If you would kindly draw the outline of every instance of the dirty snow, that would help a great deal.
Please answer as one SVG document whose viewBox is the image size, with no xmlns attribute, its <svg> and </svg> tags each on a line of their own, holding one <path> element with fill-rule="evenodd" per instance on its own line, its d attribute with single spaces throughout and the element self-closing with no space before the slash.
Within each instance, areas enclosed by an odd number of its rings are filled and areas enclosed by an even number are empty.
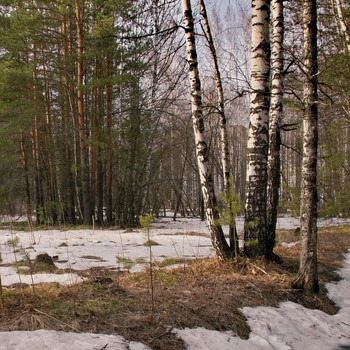
<svg viewBox="0 0 350 350">
<path fill-rule="evenodd" d="M 117 262 L 117 257 L 135 260 L 147 260 L 149 251 L 143 244 L 147 239 L 147 234 L 141 230 L 133 232 L 127 232 L 120 230 L 74 230 L 65 232 L 53 230 L 26 232 L 13 232 L 2 230 L 0 234 L 0 249 L 2 261 L 0 271 L 3 285 L 7 286 L 19 282 L 31 284 L 34 277 L 34 283 L 53 281 L 66 284 L 79 282 L 81 278 L 74 271 L 90 269 L 98 265 L 117 270 L 125 268 L 121 262 Z M 309 310 L 298 304 L 287 302 L 281 303 L 278 308 L 266 307 L 247 307 L 242 309 L 251 328 L 251 333 L 248 340 L 241 339 L 232 332 L 219 332 L 200 328 L 192 329 L 174 330 L 185 342 L 188 350 L 249 350 L 339 350 L 350 346 L 350 251 L 346 257 L 343 268 L 338 271 L 342 281 L 327 284 L 329 296 L 341 310 L 335 315 L 329 315 L 317 310 Z M 40 330 L 31 332 L 0 332 L 0 350 L 54 349 L 87 350 L 111 349 L 116 350 L 149 350 L 147 346 L 139 343 L 129 342 L 117 335 L 87 334 L 67 333 L 55 331 Z M 205 223 L 195 219 L 179 219 L 175 222 L 169 219 L 161 219 L 151 227 L 151 238 L 160 244 L 152 247 L 154 259 L 161 260 L 167 257 L 194 259 L 213 255 L 210 239 L 204 235 L 209 233 Z M 19 274 L 16 268 L 9 265 L 26 257 L 34 258 L 40 253 L 46 253 L 57 258 L 54 264 L 67 272 L 60 274 L 36 274 L 32 276 Z M 299 226 L 298 218 L 279 218 L 278 229 L 293 229 Z M 319 226 L 329 226 L 350 223 L 345 220 L 319 220 Z M 143 263 L 135 264 L 130 270 L 135 271 L 142 269 Z M 237 224 L 239 232 L 243 227 L 243 219 L 238 219 Z"/>
<path fill-rule="evenodd" d="M 202 328 L 176 330 L 176 334 L 184 340 L 188 350 L 198 350 L 202 349 L 211 350 L 303 350 L 333 350 L 350 349 L 350 249 L 342 268 L 338 271 L 341 281 L 329 283 L 326 286 L 330 298 L 340 309 L 336 315 L 330 315 L 318 310 L 310 310 L 298 304 L 289 301 L 281 303 L 278 308 L 268 307 L 246 307 L 241 310 L 246 317 L 251 330 L 249 340 L 243 340 L 230 331 L 222 333 Z"/>
<path fill-rule="evenodd" d="M 149 258 L 149 248 L 142 245 L 148 240 L 147 233 L 143 230 L 126 231 L 122 230 L 111 230 L 87 229 L 66 231 L 54 230 L 45 230 L 29 232 L 4 230 L 0 230 L 0 252 L 2 261 L 0 265 L 0 273 L 3 285 L 8 286 L 14 283 L 24 283 L 31 284 L 33 277 L 35 283 L 46 281 L 69 284 L 78 282 L 82 280 L 76 272 L 97 267 L 104 267 L 113 270 L 129 270 L 133 272 L 142 270 Z M 202 221 L 192 218 L 181 218 L 174 221 L 170 218 L 161 218 L 154 223 L 150 231 L 150 238 L 160 244 L 152 247 L 153 260 L 161 261 L 167 258 L 196 259 L 214 255 L 207 225 Z M 24 267 L 9 266 L 22 260 L 33 259 L 40 253 L 46 253 L 55 258 L 55 266 L 66 273 L 56 274 L 35 275 L 31 276 L 17 273 Z M 277 229 L 293 229 L 299 226 L 299 219 L 290 217 L 278 218 Z M 350 223 L 349 219 L 330 219 L 326 220 L 319 220 L 319 226 L 329 226 Z M 243 218 L 237 218 L 238 233 L 243 231 Z"/>
<path fill-rule="evenodd" d="M 50 350 L 100 350 L 104 349 L 109 350 L 150 350 L 150 348 L 140 343 L 126 341 L 123 337 L 114 335 L 106 335 L 86 333 L 82 334 L 47 330 L 39 330 L 31 332 L 16 331 L 10 332 L 4 332 L 0 333 L 0 350 Z"/>
<path fill-rule="evenodd" d="M 31 279 L 34 278 L 34 282 L 38 283 L 45 280 L 65 284 L 75 283 L 82 280 L 75 272 L 89 269 L 96 267 L 103 267 L 115 270 L 122 270 L 127 269 L 133 272 L 142 270 L 149 257 L 149 248 L 143 245 L 148 239 L 147 232 L 140 230 L 127 231 L 123 230 L 97 230 L 87 229 L 65 231 L 53 230 L 44 230 L 29 232 L 4 230 L 0 230 L 0 252 L 2 261 L 0 265 L 0 272 L 2 279 L 2 284 L 6 286 L 19 282 L 31 284 Z M 209 234 L 205 223 L 195 219 L 181 220 L 174 222 L 169 219 L 155 223 L 150 232 L 150 238 L 159 244 L 152 247 L 153 260 L 159 261 L 169 258 L 182 258 L 193 259 L 206 257 L 214 255 L 209 236 L 195 234 Z M 55 266 L 68 273 L 60 274 L 55 273 L 42 275 L 38 274 L 30 276 L 17 272 L 25 269 L 18 265 L 18 261 L 33 259 L 40 253 L 46 253 L 55 258 Z"/>
</svg>

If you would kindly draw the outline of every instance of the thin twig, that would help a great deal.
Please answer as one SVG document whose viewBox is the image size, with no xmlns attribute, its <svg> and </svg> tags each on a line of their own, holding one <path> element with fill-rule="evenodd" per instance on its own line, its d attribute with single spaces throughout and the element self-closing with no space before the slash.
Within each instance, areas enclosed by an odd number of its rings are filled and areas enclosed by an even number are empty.
<svg viewBox="0 0 350 350">
<path fill-rule="evenodd" d="M 256 268 L 262 272 L 267 275 L 269 275 L 267 272 L 258 266 L 254 264 L 251 264 L 252 266 Z"/>
</svg>

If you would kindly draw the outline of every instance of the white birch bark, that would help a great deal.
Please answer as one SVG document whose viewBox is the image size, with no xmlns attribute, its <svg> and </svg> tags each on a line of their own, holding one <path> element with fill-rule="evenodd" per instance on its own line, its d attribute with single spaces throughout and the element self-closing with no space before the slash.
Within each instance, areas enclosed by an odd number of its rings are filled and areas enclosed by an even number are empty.
<svg viewBox="0 0 350 350">
<path fill-rule="evenodd" d="M 209 227 L 213 246 L 220 260 L 225 260 L 231 256 L 230 249 L 224 235 L 222 228 L 218 223 L 219 215 L 216 206 L 217 207 L 213 181 L 210 171 L 209 162 L 209 151 L 204 136 L 204 124 L 202 108 L 202 104 L 201 87 L 199 75 L 196 46 L 194 31 L 194 22 L 192 13 L 190 0 L 181 0 L 182 7 L 186 41 L 187 57 L 189 68 L 189 74 L 191 93 L 191 104 L 193 127 L 196 149 L 196 155 L 200 180 L 202 193 L 205 205 L 207 222 Z"/>
<path fill-rule="evenodd" d="M 270 0 L 252 0 L 252 48 L 251 87 L 250 112 L 250 120 L 248 133 L 247 152 L 247 181 L 245 211 L 245 225 L 244 230 L 245 250 L 246 256 L 253 256 L 264 254 L 266 237 L 266 210 L 267 176 L 268 142 L 269 112 L 269 86 L 270 64 L 269 24 L 270 8 Z"/>
<path fill-rule="evenodd" d="M 204 31 L 210 50 L 214 68 L 217 96 L 217 108 L 220 118 L 220 140 L 221 158 L 224 183 L 224 190 L 228 204 L 230 229 L 230 246 L 234 251 L 236 257 L 238 254 L 238 241 L 235 222 L 235 219 L 232 207 L 233 184 L 231 179 L 230 158 L 229 143 L 228 141 L 227 124 L 225 112 L 225 101 L 224 94 L 218 60 L 215 46 L 211 31 L 204 0 L 199 0 L 204 24 Z"/>
<path fill-rule="evenodd" d="M 269 260 L 278 258 L 273 253 L 273 249 L 275 245 L 275 235 L 277 219 L 277 214 L 279 197 L 280 181 L 280 157 L 281 135 L 280 128 L 283 112 L 283 43 L 284 29 L 283 6 L 283 0 L 272 0 L 272 27 L 273 25 L 272 38 L 271 65 L 271 94 L 269 124 L 269 144 L 268 167 L 267 205 L 267 227 L 266 256 Z"/>
<path fill-rule="evenodd" d="M 317 292 L 319 288 L 318 282 L 317 261 L 317 158 L 318 136 L 318 108 L 317 103 L 318 97 L 317 86 L 318 80 L 317 76 L 318 72 L 317 57 L 317 7 L 316 0 L 303 0 L 303 61 L 305 76 L 304 91 L 303 144 L 302 177 L 301 192 L 301 247 L 299 276 L 295 286 L 299 288 L 303 288 L 306 292 Z"/>
<path fill-rule="evenodd" d="M 227 131 L 226 124 L 224 96 L 220 71 L 219 68 L 216 50 L 212 36 L 207 14 L 206 8 L 204 0 L 199 0 L 202 15 L 204 24 L 204 31 L 209 47 L 212 57 L 216 85 L 217 97 L 217 109 L 219 113 L 220 117 L 220 131 L 221 155 L 222 165 L 224 177 L 224 188 L 226 192 L 229 187 L 230 175 L 229 149 Z"/>
<path fill-rule="evenodd" d="M 349 29 L 344 17 L 342 4 L 341 1 L 342 0 L 334 0 L 335 2 L 336 11 L 338 19 L 338 24 L 340 29 L 340 33 L 344 36 L 345 44 L 345 49 L 349 55 L 350 53 L 350 34 Z"/>
</svg>

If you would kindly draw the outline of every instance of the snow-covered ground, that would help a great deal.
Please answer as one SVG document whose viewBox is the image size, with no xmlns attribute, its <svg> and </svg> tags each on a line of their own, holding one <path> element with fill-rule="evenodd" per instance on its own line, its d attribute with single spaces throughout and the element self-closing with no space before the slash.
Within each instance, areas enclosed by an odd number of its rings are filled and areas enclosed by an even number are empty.
<svg viewBox="0 0 350 350">
<path fill-rule="evenodd" d="M 75 283 L 83 280 L 73 271 L 86 270 L 96 267 L 104 267 L 116 270 L 128 269 L 132 272 L 141 270 L 149 258 L 149 248 L 143 244 L 149 239 L 145 230 L 126 231 L 122 230 L 98 230 L 86 229 L 65 231 L 53 230 L 44 230 L 31 232 L 0 230 L 0 252 L 2 261 L 0 265 L 0 272 L 2 279 L 2 284 L 6 286 L 20 282 L 31 283 L 34 277 L 35 283 L 44 282 L 50 277 L 50 282 L 57 282 L 65 284 Z M 159 261 L 169 258 L 193 259 L 207 257 L 214 254 L 210 238 L 202 233 L 208 233 L 205 223 L 195 219 L 181 220 L 174 222 L 168 219 L 154 224 L 150 231 L 150 238 L 158 244 L 151 247 L 154 260 Z M 63 274 L 37 274 L 32 276 L 18 273 L 18 266 L 8 266 L 22 260 L 33 259 L 40 253 L 46 253 L 54 258 L 55 264 L 59 269 L 68 272 Z"/>
<path fill-rule="evenodd" d="M 127 258 L 135 263 L 131 270 L 138 270 L 142 268 L 142 258 L 147 262 L 149 250 L 143 244 L 147 239 L 146 233 L 142 231 L 127 232 L 120 230 L 75 230 L 62 232 L 54 230 L 27 232 L 13 232 L 2 230 L 0 234 L 0 249 L 2 261 L 0 272 L 3 286 L 8 286 L 16 282 L 32 283 L 31 277 L 35 283 L 53 281 L 64 283 L 75 283 L 82 280 L 73 270 L 83 270 L 98 266 L 114 269 L 126 268 L 123 262 Z M 341 308 L 337 315 L 329 315 L 317 310 L 310 310 L 291 302 L 282 302 L 278 308 L 266 307 L 246 308 L 242 309 L 252 330 L 248 340 L 243 340 L 231 332 L 222 333 L 201 328 L 177 330 L 173 331 L 186 342 L 188 350 L 224 350 L 228 349 L 251 350 L 340 350 L 342 346 L 350 348 L 350 251 L 339 273 L 343 280 L 327 284 L 330 298 Z M 95 334 L 80 334 L 41 330 L 32 332 L 0 332 L 0 350 L 54 349 L 87 350 L 107 349 L 122 350 L 145 350 L 150 349 L 142 344 L 127 341 L 119 336 Z M 206 224 L 195 219 L 180 219 L 175 222 L 169 219 L 162 219 L 152 225 L 151 236 L 159 245 L 152 247 L 154 259 L 161 260 L 169 257 L 178 258 L 198 258 L 213 255 L 210 239 L 204 235 L 208 233 Z M 62 269 L 69 269 L 63 274 L 37 274 L 30 276 L 19 274 L 16 268 L 10 265 L 22 259 L 24 255 L 34 258 L 40 253 L 47 253 L 56 257 L 55 265 Z M 278 229 L 291 229 L 299 226 L 299 220 L 292 218 L 279 218 Z M 319 226 L 327 226 L 343 224 L 349 224 L 348 220 L 319 221 Z M 238 230 L 242 229 L 243 221 L 238 219 Z"/>
<path fill-rule="evenodd" d="M 0 273 L 3 286 L 8 286 L 19 282 L 23 283 L 58 282 L 62 284 L 69 284 L 76 283 L 83 280 L 75 271 L 88 270 L 95 267 L 103 267 L 116 270 L 128 269 L 132 272 L 140 271 L 148 260 L 149 254 L 149 248 L 144 245 L 148 238 L 144 230 L 127 231 L 123 230 L 98 230 L 87 229 L 66 231 L 52 230 L 44 230 L 31 232 L 0 230 L 0 256 L 2 260 L 0 264 Z M 215 255 L 214 254 L 206 222 L 193 218 L 180 218 L 175 221 L 170 218 L 161 218 L 151 225 L 150 238 L 159 244 L 152 247 L 152 255 L 157 262 L 168 258 L 191 259 L 196 259 Z M 60 273 L 51 273 L 28 275 L 18 272 L 25 267 L 12 266 L 17 262 L 28 258 L 33 259 L 40 253 L 46 253 L 55 259 L 55 265 L 60 269 Z M 293 229 L 299 226 L 299 219 L 290 217 L 283 217 L 278 219 L 277 229 Z M 349 219 L 330 219 L 326 220 L 319 220 L 319 226 L 330 226 L 350 223 Z M 237 228 L 240 233 L 243 229 L 243 218 L 237 218 Z"/>
</svg>

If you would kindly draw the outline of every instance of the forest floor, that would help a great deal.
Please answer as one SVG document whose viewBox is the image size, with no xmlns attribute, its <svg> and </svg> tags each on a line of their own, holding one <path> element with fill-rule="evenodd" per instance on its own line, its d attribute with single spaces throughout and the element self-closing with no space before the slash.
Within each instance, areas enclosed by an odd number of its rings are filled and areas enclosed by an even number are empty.
<svg viewBox="0 0 350 350">
<path fill-rule="evenodd" d="M 350 226 L 343 225 L 343 226 L 319 228 L 319 274 L 321 289 L 317 295 L 304 295 L 301 291 L 290 288 L 298 270 L 299 248 L 298 237 L 294 230 L 279 230 L 277 246 L 275 252 L 283 258 L 283 264 L 277 264 L 258 259 L 253 260 L 241 258 L 237 261 L 222 263 L 214 257 L 200 258 L 190 261 L 178 259 L 178 267 L 168 267 L 163 259 L 163 265 L 155 262 L 152 267 L 152 280 L 149 268 L 134 273 L 94 267 L 87 271 L 80 270 L 75 272 L 86 279 L 82 283 L 70 285 L 61 285 L 57 283 L 45 283 L 22 289 L 2 288 L 1 292 L 0 319 L 0 331 L 48 329 L 75 332 L 118 334 L 129 340 L 140 342 L 154 349 L 175 350 L 184 349 L 184 342 L 171 330 L 176 329 L 203 327 L 210 330 L 232 331 L 243 338 L 248 338 L 250 330 L 245 317 L 241 311 L 242 307 L 269 306 L 276 307 L 281 301 L 293 301 L 311 309 L 318 309 L 332 315 L 339 310 L 328 298 L 324 283 L 340 279 L 334 271 L 342 265 L 345 251 L 350 248 Z"/>
</svg>

